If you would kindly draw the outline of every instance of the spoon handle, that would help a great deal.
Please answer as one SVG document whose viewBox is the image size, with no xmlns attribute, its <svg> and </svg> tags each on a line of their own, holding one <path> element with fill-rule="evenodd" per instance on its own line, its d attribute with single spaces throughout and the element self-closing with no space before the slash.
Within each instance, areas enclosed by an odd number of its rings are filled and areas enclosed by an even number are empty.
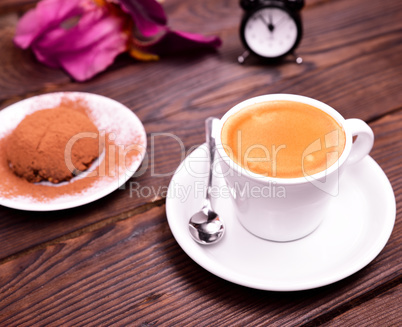
<svg viewBox="0 0 402 327">
<path fill-rule="evenodd" d="M 206 119 L 205 124 L 206 140 L 208 149 L 209 149 L 209 155 L 210 159 L 208 180 L 205 198 L 208 200 L 210 199 L 210 188 L 212 184 L 213 172 L 214 165 L 215 151 L 216 146 L 215 143 L 215 138 L 213 134 L 213 130 L 214 122 L 219 120 L 218 119 L 213 117 L 210 117 Z"/>
</svg>

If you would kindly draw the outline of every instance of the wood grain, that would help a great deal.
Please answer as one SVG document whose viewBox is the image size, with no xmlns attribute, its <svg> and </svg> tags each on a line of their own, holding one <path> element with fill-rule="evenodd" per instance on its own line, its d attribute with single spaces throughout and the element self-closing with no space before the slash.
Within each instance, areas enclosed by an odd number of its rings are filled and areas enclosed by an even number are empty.
<svg viewBox="0 0 402 327">
<path fill-rule="evenodd" d="M 362 327 L 381 326 L 399 326 L 402 321 L 402 315 L 399 303 L 395 299 L 402 299 L 402 286 L 399 285 L 383 294 L 379 297 L 374 298 L 368 302 L 363 306 L 359 306 L 337 317 L 331 321 L 321 326 L 358 326 Z"/>
<path fill-rule="evenodd" d="M 232 284 L 212 275 L 191 261 L 175 242 L 167 225 L 163 206 L 86 233 L 36 250 L 0 266 L 2 301 L 0 305 L 0 325 L 19 326 L 61 324 L 65 326 L 105 326 L 113 324 L 138 326 L 145 323 L 154 323 L 158 326 L 194 326 L 201 325 L 238 326 L 293 326 L 307 324 L 311 321 L 320 324 L 325 322 L 321 316 L 323 312 L 334 311 L 340 314 L 346 309 L 353 309 L 361 304 L 363 299 L 368 300 L 375 298 L 376 289 L 380 287 L 388 291 L 397 285 L 398 268 L 395 264 L 400 255 L 391 244 L 396 241 L 394 237 L 379 256 L 366 268 L 343 281 L 311 291 L 281 293 L 258 291 Z M 402 224 L 398 223 L 395 230 L 400 236 Z"/>
<path fill-rule="evenodd" d="M 79 208 L 47 213 L 26 212 L 0 207 L 0 326 L 110 326 L 301 326 L 402 325 L 398 305 L 401 297 L 402 191 L 402 33 L 402 2 L 395 0 L 372 1 L 358 0 L 308 0 L 302 12 L 305 34 L 297 53 L 303 57 L 303 65 L 297 65 L 289 59 L 280 65 L 263 65 L 251 57 L 244 66 L 237 63 L 237 56 L 244 51 L 237 34 L 241 11 L 237 1 L 190 1 L 170 0 L 163 3 L 169 17 L 169 25 L 174 29 L 220 36 L 224 45 L 216 52 L 177 55 L 163 58 L 159 62 L 140 63 L 123 54 L 104 72 L 84 83 L 77 83 L 61 70 L 48 68 L 37 62 L 31 51 L 16 48 L 12 42 L 18 18 L 37 1 L 31 0 L 1 0 L 0 8 L 0 109 L 32 95 L 56 91 L 81 91 L 102 94 L 123 103 L 136 113 L 147 129 L 149 162 L 143 165 L 145 173 L 129 180 L 125 189 L 117 190 L 105 198 Z M 356 117 L 366 120 L 374 130 L 376 141 L 371 154 L 388 176 L 393 187 L 397 202 L 397 220 L 391 237 L 384 249 L 367 267 L 340 282 L 310 291 L 284 293 L 266 292 L 245 288 L 220 279 L 201 268 L 186 255 L 173 238 L 166 221 L 163 188 L 167 187 L 173 172 L 192 148 L 204 142 L 203 120 L 209 116 L 219 117 L 233 105 L 251 96 L 278 92 L 302 94 L 324 101 L 339 111 L 347 118 Z M 155 194 L 136 196 L 129 185 L 155 190 Z"/>
<path fill-rule="evenodd" d="M 344 0 L 331 4 L 307 8 L 303 13 L 305 17 L 305 36 L 300 48 L 300 53 L 304 58 L 304 65 L 298 66 L 291 62 L 280 66 L 263 66 L 253 61 L 246 66 L 239 66 L 235 58 L 244 51 L 238 37 L 238 22 L 240 14 L 237 2 L 221 3 L 219 9 L 206 2 L 191 2 L 190 6 L 183 3 L 170 7 L 171 24 L 180 29 L 199 31 L 205 24 L 208 29 L 205 34 L 216 34 L 222 37 L 223 45 L 218 54 L 204 58 L 199 56 L 171 58 L 165 58 L 158 63 L 144 64 L 122 58 L 124 69 L 118 69 L 119 62 L 111 68 L 113 74 L 102 74 L 90 82 L 82 85 L 59 81 L 60 76 L 46 76 L 47 80 L 52 82 L 47 85 L 29 80 L 37 75 L 16 71 L 12 75 L 25 75 L 27 85 L 39 93 L 62 90 L 82 90 L 102 94 L 118 99 L 138 113 L 143 120 L 162 118 L 184 108 L 197 109 L 197 105 L 212 106 L 223 105 L 227 108 L 247 97 L 263 93 L 282 92 L 290 92 L 308 95 L 330 103 L 344 111 L 340 105 L 345 94 L 333 91 L 340 87 L 353 93 L 362 92 L 350 106 L 363 118 L 381 113 L 389 106 L 378 105 L 388 99 L 390 94 L 400 87 L 401 60 L 398 49 L 393 49 L 392 45 L 400 44 L 402 3 L 394 1 L 385 1 L 381 6 L 367 7 L 362 0 L 352 2 Z M 373 103 L 373 90 L 378 84 L 380 70 L 364 72 L 373 66 L 369 63 L 383 61 L 388 84 L 383 89 L 388 92 L 380 101 L 375 98 Z M 0 74 L 6 79 L 0 82 L 3 89 L 2 95 L 8 98 L 16 94 L 15 85 L 9 79 L 7 74 Z M 334 12 L 346 12 L 351 14 L 337 16 L 340 21 L 337 25 L 327 24 L 326 17 L 332 17 Z M 375 29 L 370 28 L 363 34 L 361 30 L 361 20 L 366 20 L 369 26 L 379 26 Z M 175 22 L 175 17 L 188 17 L 192 24 Z M 342 38 L 335 28 L 342 24 Z M 323 75 L 323 69 L 334 66 L 334 71 L 329 70 Z M 15 70 L 20 68 L 8 65 L 8 69 Z M 158 75 L 158 84 L 154 83 L 154 76 Z M 389 19 L 392 23 L 385 22 L 382 17 Z M 324 49 L 321 44 L 330 44 Z M 10 44 L 10 38 L 3 41 Z M 142 92 L 132 92 L 140 88 Z M 186 79 L 185 85 L 179 82 Z M 329 93 L 332 97 L 322 96 Z M 15 54 L 10 54 L 11 61 Z M 19 79 L 14 83 L 22 83 Z"/>
</svg>

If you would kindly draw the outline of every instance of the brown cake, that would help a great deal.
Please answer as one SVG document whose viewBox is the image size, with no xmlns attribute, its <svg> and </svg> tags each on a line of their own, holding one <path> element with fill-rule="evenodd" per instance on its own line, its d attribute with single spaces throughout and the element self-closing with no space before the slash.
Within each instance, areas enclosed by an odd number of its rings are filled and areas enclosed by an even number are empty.
<svg viewBox="0 0 402 327">
<path fill-rule="evenodd" d="M 10 167 L 15 174 L 31 182 L 49 181 L 53 183 L 59 183 L 70 179 L 81 172 L 86 170 L 99 155 L 99 131 L 86 115 L 82 112 L 61 106 L 57 108 L 40 110 L 24 118 L 8 138 L 6 148 L 7 157 Z"/>
</svg>

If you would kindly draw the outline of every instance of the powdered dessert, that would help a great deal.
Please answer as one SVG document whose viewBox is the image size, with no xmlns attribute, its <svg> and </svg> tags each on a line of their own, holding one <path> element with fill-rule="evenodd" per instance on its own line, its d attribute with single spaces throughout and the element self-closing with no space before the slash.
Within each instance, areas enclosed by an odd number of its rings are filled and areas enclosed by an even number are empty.
<svg viewBox="0 0 402 327">
<path fill-rule="evenodd" d="M 30 182 L 48 181 L 54 183 L 58 183 L 69 180 L 79 173 L 86 170 L 99 155 L 99 132 L 96 127 L 84 113 L 61 105 L 56 108 L 37 111 L 23 119 L 10 136 L 6 146 L 6 154 L 10 167 L 16 175 L 24 178 Z"/>
</svg>

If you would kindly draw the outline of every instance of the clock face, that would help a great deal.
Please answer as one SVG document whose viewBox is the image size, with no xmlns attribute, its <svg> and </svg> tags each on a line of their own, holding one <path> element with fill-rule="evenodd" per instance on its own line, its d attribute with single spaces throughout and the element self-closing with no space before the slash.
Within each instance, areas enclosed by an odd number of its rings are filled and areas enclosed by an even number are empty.
<svg viewBox="0 0 402 327">
<path fill-rule="evenodd" d="M 246 22 L 244 30 L 244 38 L 250 49 L 257 54 L 263 57 L 274 58 L 282 56 L 292 49 L 296 42 L 298 37 L 298 29 L 295 20 L 285 11 L 279 8 L 274 7 L 270 8 L 263 8 L 253 13 Z"/>
</svg>

